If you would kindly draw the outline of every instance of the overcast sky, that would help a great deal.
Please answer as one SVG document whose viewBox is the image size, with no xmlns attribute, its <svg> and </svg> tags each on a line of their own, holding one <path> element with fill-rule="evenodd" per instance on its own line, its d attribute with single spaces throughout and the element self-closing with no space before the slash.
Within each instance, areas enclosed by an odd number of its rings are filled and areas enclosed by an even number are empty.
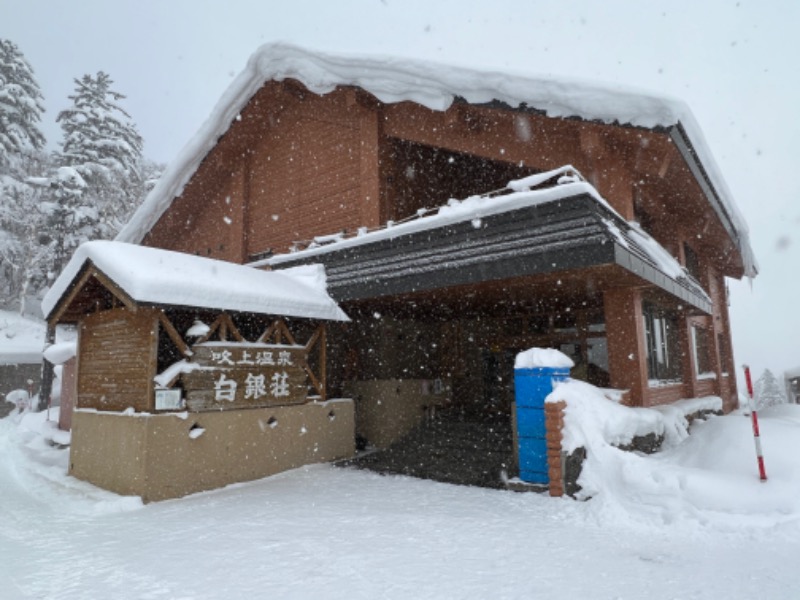
<svg viewBox="0 0 800 600">
<path fill-rule="evenodd" d="M 54 147 L 61 137 L 54 116 L 68 105 L 74 77 L 103 70 L 110 74 L 127 98 L 123 103 L 144 136 L 146 156 L 168 163 L 196 131 L 249 56 L 262 43 L 281 40 L 326 51 L 404 56 L 523 74 L 551 74 L 639 87 L 685 100 L 693 110 L 740 209 L 748 222 L 761 273 L 752 283 L 731 282 L 731 306 L 736 364 L 749 363 L 757 376 L 766 366 L 777 372 L 800 366 L 800 144 L 800 33 L 800 3 L 795 0 L 708 0 L 622 1 L 564 0 L 549 2 L 488 0 L 484 2 L 422 0 L 305 1 L 99 0 L 0 0 L 0 35 L 17 43 L 34 69 L 46 99 L 45 133 Z"/>
</svg>

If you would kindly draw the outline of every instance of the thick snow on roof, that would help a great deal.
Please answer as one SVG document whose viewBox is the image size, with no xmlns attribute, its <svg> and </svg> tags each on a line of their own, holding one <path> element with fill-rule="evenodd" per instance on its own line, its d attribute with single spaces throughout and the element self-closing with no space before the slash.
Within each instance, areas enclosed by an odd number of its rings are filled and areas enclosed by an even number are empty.
<svg viewBox="0 0 800 600">
<path fill-rule="evenodd" d="M 263 45 L 251 57 L 246 68 L 234 81 L 221 98 L 208 120 L 171 164 L 137 212 L 116 238 L 120 241 L 139 243 L 182 190 L 201 162 L 256 92 L 268 80 L 296 79 L 317 94 L 328 93 L 340 85 L 358 86 L 386 103 L 412 101 L 436 111 L 446 110 L 457 96 L 475 104 L 500 101 L 512 107 L 524 106 L 543 111 L 550 117 L 573 117 L 649 128 L 682 126 L 739 235 L 746 274 L 754 277 L 756 270 L 747 228 L 708 148 L 700 129 L 687 105 L 681 101 L 618 85 L 601 85 L 562 78 L 521 76 L 502 72 L 479 71 L 435 63 L 385 56 L 369 57 L 320 53 L 281 43 Z"/>
<path fill-rule="evenodd" d="M 44 357 L 49 362 L 55 365 L 61 365 L 77 355 L 77 340 L 73 340 L 69 341 L 61 342 L 48 346 L 44 352 Z"/>
<path fill-rule="evenodd" d="M 42 303 L 43 312 L 49 316 L 86 263 L 90 261 L 134 300 L 145 303 L 206 308 L 329 320 L 349 320 L 346 315 L 326 292 L 323 266 L 317 265 L 302 269 L 295 277 L 291 270 L 268 272 L 232 263 L 159 249 L 111 241 L 93 241 L 81 245 L 46 295 Z M 312 270 L 316 271 L 316 278 L 309 275 Z"/>
<path fill-rule="evenodd" d="M 792 369 L 789 369 L 784 372 L 784 377 L 788 379 L 792 379 L 795 378 L 800 377 L 800 366 L 799 366 Z"/>
<path fill-rule="evenodd" d="M 317 241 L 326 238 L 332 241 L 321 245 L 313 244 L 306 249 L 279 255 L 251 263 L 255 267 L 279 264 L 360 245 L 372 243 L 385 239 L 391 239 L 472 219 L 475 228 L 481 227 L 481 218 L 525 207 L 547 203 L 574 196 L 585 194 L 589 195 L 613 213 L 619 215 L 590 183 L 576 177 L 556 186 L 543 189 L 531 190 L 521 185 L 515 186 L 518 191 L 501 196 L 483 195 L 469 197 L 463 200 L 450 199 L 447 205 L 418 214 L 418 218 L 371 231 L 361 231 L 356 237 L 344 238 L 331 235 L 316 238 Z M 552 176 L 567 169 L 576 174 L 578 172 L 571 167 L 563 167 L 544 174 Z"/>
</svg>

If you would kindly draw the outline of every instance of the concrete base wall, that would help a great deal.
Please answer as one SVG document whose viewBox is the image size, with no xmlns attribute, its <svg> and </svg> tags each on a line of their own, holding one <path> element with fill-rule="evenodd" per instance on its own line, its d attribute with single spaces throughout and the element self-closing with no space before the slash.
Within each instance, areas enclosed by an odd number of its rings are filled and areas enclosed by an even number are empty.
<svg viewBox="0 0 800 600">
<path fill-rule="evenodd" d="M 356 433 L 364 438 L 373 446 L 381 449 L 386 448 L 409 433 L 415 426 L 419 424 L 438 407 L 448 405 L 451 400 L 451 385 L 449 380 L 444 381 L 444 390 L 438 394 L 432 393 L 432 380 L 410 379 L 405 380 L 391 379 L 387 380 L 356 381 L 348 384 L 346 391 L 356 399 L 356 410 L 357 416 Z"/>
<path fill-rule="evenodd" d="M 351 457 L 354 453 L 354 409 L 351 400 L 333 400 L 328 402 L 274 408 L 213 412 L 147 415 L 97 412 L 78 410 L 73 413 L 70 464 L 70 474 L 100 487 L 120 494 L 141 496 L 145 502 L 174 498 L 239 482 L 257 479 L 304 465 Z"/>
</svg>

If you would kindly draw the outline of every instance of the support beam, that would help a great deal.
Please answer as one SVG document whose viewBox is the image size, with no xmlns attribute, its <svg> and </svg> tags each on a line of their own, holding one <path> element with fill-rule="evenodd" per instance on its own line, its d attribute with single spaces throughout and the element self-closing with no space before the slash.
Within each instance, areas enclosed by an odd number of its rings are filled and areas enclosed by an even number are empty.
<svg viewBox="0 0 800 600">
<path fill-rule="evenodd" d="M 162 310 L 158 314 L 159 321 L 172 342 L 185 357 L 189 357 L 193 354 L 183 339 L 169 320 Z"/>
<path fill-rule="evenodd" d="M 360 221 L 362 225 L 371 228 L 380 226 L 386 219 L 381 200 L 381 192 L 380 161 L 381 151 L 380 147 L 381 129 L 379 119 L 380 111 L 361 108 L 362 114 L 359 120 L 360 134 L 360 192 L 361 196 L 360 209 Z"/>
</svg>

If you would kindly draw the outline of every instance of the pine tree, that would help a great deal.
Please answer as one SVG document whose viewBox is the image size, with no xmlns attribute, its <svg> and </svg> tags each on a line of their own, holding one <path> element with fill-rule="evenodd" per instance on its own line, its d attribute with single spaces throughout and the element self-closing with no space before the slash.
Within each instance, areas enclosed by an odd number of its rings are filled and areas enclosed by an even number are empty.
<svg viewBox="0 0 800 600">
<path fill-rule="evenodd" d="M 84 195 L 87 185 L 77 170 L 71 167 L 59 167 L 50 182 L 55 201 L 50 211 L 49 226 L 53 236 L 53 275 L 57 276 L 79 245 L 87 241 L 101 237 L 97 209 L 86 205 Z"/>
<path fill-rule="evenodd" d="M 787 402 L 785 396 L 775 376 L 769 369 L 765 369 L 760 378 L 756 381 L 754 393 L 756 405 L 759 410 L 765 408 Z"/>
<path fill-rule="evenodd" d="M 75 211 L 79 205 L 83 207 L 81 220 L 84 234 L 93 236 L 85 239 L 114 237 L 141 199 L 141 187 L 142 139 L 128 114 L 118 103 L 126 97 L 112 88 L 113 82 L 107 73 L 99 72 L 96 77 L 85 75 L 79 80 L 75 79 L 75 94 L 70 96 L 72 107 L 59 113 L 57 119 L 63 131 L 62 149 L 59 158 L 59 165 L 73 168 L 85 185 L 70 191 L 70 210 Z M 64 187 L 64 180 L 54 176 L 55 185 Z M 74 250 L 73 243 L 65 239 L 67 251 Z M 64 202 L 67 198 L 63 189 L 57 201 Z M 88 220 L 90 214 L 96 219 L 93 225 Z M 56 215 L 67 216 L 67 212 L 61 211 Z"/>
<path fill-rule="evenodd" d="M 38 126 L 44 109 L 41 104 L 43 97 L 31 67 L 15 44 L 8 40 L 0 39 L 0 302 L 3 307 L 26 311 L 26 298 L 37 295 L 45 284 L 44 269 L 48 248 L 39 235 L 43 218 L 40 208 L 43 195 L 40 190 L 28 183 L 30 176 L 41 174 L 40 168 L 48 160 L 43 150 L 45 139 Z"/>
<path fill-rule="evenodd" d="M 38 126 L 44 109 L 42 105 L 43 96 L 33 74 L 33 70 L 16 45 L 8 40 L 0 39 L 0 166 L 8 166 L 14 157 L 30 151 L 42 149 L 46 141 Z"/>
<path fill-rule="evenodd" d="M 81 80 L 75 79 L 76 93 L 68 98 L 74 102 L 72 107 L 59 113 L 57 119 L 64 133 L 61 155 L 61 165 L 75 168 L 84 181 L 91 186 L 109 182 L 114 174 L 132 177 L 137 175 L 142 153 L 142 139 L 130 119 L 130 115 L 117 103 L 126 97 L 110 88 L 113 82 L 107 73 L 99 72 L 96 77 L 86 74 Z"/>
</svg>

